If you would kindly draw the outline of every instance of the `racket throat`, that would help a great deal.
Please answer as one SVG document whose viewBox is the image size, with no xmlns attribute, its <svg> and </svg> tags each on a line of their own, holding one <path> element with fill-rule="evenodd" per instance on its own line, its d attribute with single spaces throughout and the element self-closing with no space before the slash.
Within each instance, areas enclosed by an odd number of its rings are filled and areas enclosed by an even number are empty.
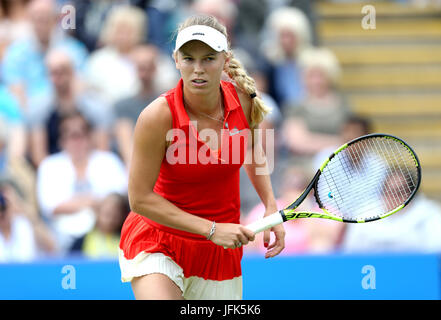
<svg viewBox="0 0 441 320">
<path fill-rule="evenodd" d="M 288 219 L 284 212 L 284 210 L 279 210 L 279 212 L 283 220 L 283 222 L 289 221 L 288 220 Z"/>
<path fill-rule="evenodd" d="M 316 173 L 314 177 L 309 184 L 302 193 L 291 205 L 287 207 L 285 211 L 287 210 L 291 211 L 296 209 L 306 198 L 310 192 L 313 188 L 316 189 L 316 185 L 318 180 L 321 173 L 321 172 L 320 168 Z M 284 214 L 283 213 L 282 217 L 286 218 Z M 288 220 L 283 220 L 286 221 L 291 219 L 286 219 Z M 319 199 L 316 196 L 317 200 Z"/>
</svg>

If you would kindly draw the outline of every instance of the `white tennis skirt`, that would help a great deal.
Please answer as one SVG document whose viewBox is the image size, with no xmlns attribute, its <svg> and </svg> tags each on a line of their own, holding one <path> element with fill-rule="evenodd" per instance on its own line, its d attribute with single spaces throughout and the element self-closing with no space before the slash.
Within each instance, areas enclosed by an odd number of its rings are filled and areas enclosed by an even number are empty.
<svg viewBox="0 0 441 320">
<path fill-rule="evenodd" d="M 164 274 L 174 282 L 180 289 L 184 298 L 188 300 L 242 300 L 242 276 L 235 277 L 232 279 L 218 281 L 205 279 L 196 276 L 184 277 L 183 269 L 168 256 L 161 253 L 149 253 L 141 252 L 133 259 L 129 260 L 125 258 L 122 249 L 119 252 L 119 261 L 121 272 L 121 280 L 124 282 L 130 282 L 133 278 L 156 273 Z"/>
</svg>

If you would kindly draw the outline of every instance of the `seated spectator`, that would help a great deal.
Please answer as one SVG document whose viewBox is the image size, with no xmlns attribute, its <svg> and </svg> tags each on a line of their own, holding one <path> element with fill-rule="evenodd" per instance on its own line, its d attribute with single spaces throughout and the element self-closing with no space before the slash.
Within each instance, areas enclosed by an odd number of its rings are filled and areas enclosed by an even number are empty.
<svg viewBox="0 0 441 320">
<path fill-rule="evenodd" d="M 65 253 L 72 244 L 74 238 L 80 237 L 92 229 L 95 222 L 95 215 L 92 209 L 99 201 L 108 194 L 114 192 L 127 193 L 127 174 L 124 165 L 116 155 L 110 152 L 97 150 L 92 147 L 91 128 L 85 117 L 75 110 L 74 112 L 63 115 L 59 122 L 61 151 L 49 156 L 42 161 L 37 172 L 37 195 L 41 212 L 54 230 L 58 239 L 60 253 Z"/>
<path fill-rule="evenodd" d="M 237 3 L 237 14 L 234 31 L 235 35 L 235 41 L 234 46 L 238 46 L 244 48 L 249 52 L 258 53 L 260 41 L 256 41 L 256 35 L 259 35 L 265 22 L 266 17 L 271 10 L 270 5 L 267 0 L 242 0 Z"/>
<path fill-rule="evenodd" d="M 0 262 L 20 262 L 31 261 L 37 257 L 37 247 L 32 226 L 29 220 L 24 216 L 16 211 L 16 205 L 13 201 L 11 186 L 3 183 L 0 186 Z"/>
<path fill-rule="evenodd" d="M 32 32 L 31 27 L 26 15 L 27 7 L 29 0 L 18 0 L 14 1 L 0 1 L 0 60 L 1 60 L 5 49 L 7 48 L 12 41 L 23 38 L 27 36 Z"/>
<path fill-rule="evenodd" d="M 144 42 L 144 34 L 146 32 L 146 16 L 144 11 L 136 7 L 128 6 L 116 6 L 111 10 L 107 16 L 100 35 L 100 42 L 102 46 L 91 54 L 87 63 L 86 72 L 87 81 L 94 89 L 98 90 L 107 101 L 111 107 L 119 100 L 135 94 L 139 91 L 140 85 L 136 73 L 136 68 L 130 58 L 130 54 L 135 47 Z"/>
<path fill-rule="evenodd" d="M 43 220 L 38 211 L 35 199 L 35 188 L 28 190 L 22 188 L 23 184 L 22 180 L 29 179 L 24 175 L 18 175 L 15 169 L 12 169 L 7 172 L 0 175 L 0 190 L 2 190 L 7 200 L 10 205 L 10 209 L 13 214 L 13 217 L 18 216 L 20 221 L 25 221 L 30 225 L 36 248 L 36 255 L 39 257 L 54 254 L 56 246 L 53 235 Z M 34 183 L 34 178 L 30 180 Z M 32 190 L 33 194 L 29 195 Z"/>
<path fill-rule="evenodd" d="M 306 90 L 306 96 L 299 104 L 286 106 L 284 109 L 285 120 L 282 128 L 282 134 L 284 143 L 288 151 L 297 156 L 304 156 L 308 158 L 327 147 L 338 145 L 340 139 L 339 135 L 343 124 L 350 115 L 351 111 L 345 100 L 336 88 L 336 84 L 340 71 L 338 62 L 335 56 L 330 50 L 323 48 L 305 50 L 299 59 L 299 62 L 302 68 Z"/>
<path fill-rule="evenodd" d="M 270 85 L 269 92 L 283 109 L 286 104 L 298 103 L 304 97 L 305 93 L 301 70 L 298 63 L 298 58 L 302 51 L 311 45 L 311 29 L 309 20 L 301 10 L 293 7 L 282 7 L 275 10 L 268 16 L 264 27 L 262 31 L 262 43 L 261 52 L 266 58 L 270 66 L 269 75 Z"/>
<path fill-rule="evenodd" d="M 99 40 L 100 32 L 110 11 L 115 7 L 125 5 L 128 1 L 114 0 L 76 0 L 70 1 L 62 0 L 68 2 L 72 2 L 75 8 L 76 28 L 72 32 L 75 37 L 85 44 L 89 51 L 92 52 L 96 50 L 100 45 Z"/>
<path fill-rule="evenodd" d="M 15 96 L 25 113 L 30 107 L 28 99 L 42 94 L 44 95 L 50 93 L 52 89 L 48 75 L 44 59 L 47 52 L 53 48 L 63 48 L 71 55 L 76 69 L 80 71 L 87 56 L 87 50 L 84 45 L 75 39 L 65 34 L 57 24 L 58 15 L 56 9 L 56 4 L 55 0 L 32 0 L 28 7 L 28 15 L 32 28 L 32 33 L 24 39 L 19 39 L 9 45 L 4 55 L 3 68 L 3 78 L 8 88 Z"/>
<path fill-rule="evenodd" d="M 63 114 L 78 110 L 84 115 L 94 128 L 92 134 L 95 148 L 102 150 L 110 150 L 110 136 L 111 126 L 113 122 L 113 115 L 111 111 L 92 90 L 87 90 L 79 80 L 70 57 L 65 51 L 56 49 L 48 52 L 46 59 L 46 63 L 52 85 L 54 89 L 54 95 L 42 96 L 38 99 L 33 100 L 34 105 L 32 110 L 29 114 L 28 124 L 30 128 L 30 153 L 33 164 L 37 167 L 46 156 L 60 151 L 60 147 L 58 144 L 59 124 L 60 118 Z"/>
<path fill-rule="evenodd" d="M 35 189 L 35 174 L 34 170 L 27 160 L 26 156 L 27 148 L 27 133 L 21 111 L 17 102 L 4 86 L 0 84 L 0 175 L 9 176 L 17 185 L 23 194 L 23 201 L 34 208 L 36 208 Z"/>
<path fill-rule="evenodd" d="M 156 80 L 158 75 L 157 70 L 158 57 L 159 53 L 155 46 L 143 45 L 136 48 L 132 54 L 132 58 L 136 65 L 137 69 L 137 75 L 141 85 L 140 90 L 134 95 L 118 101 L 115 105 L 115 113 L 116 117 L 115 130 L 115 134 L 116 140 L 120 154 L 127 167 L 130 162 L 132 146 L 132 137 L 135 125 L 139 115 L 143 109 L 153 101 L 160 93 L 158 88 L 158 84 Z"/>
<path fill-rule="evenodd" d="M 75 241 L 71 249 L 71 253 L 81 253 L 87 257 L 95 259 L 100 258 L 117 258 L 119 246 L 121 229 L 125 218 L 130 211 L 127 198 L 117 193 L 112 193 L 105 197 L 99 204 L 96 210 L 96 221 L 94 229 L 89 232 L 84 236 Z"/>
<path fill-rule="evenodd" d="M 194 0 L 191 5 L 191 10 L 196 14 L 210 15 L 215 17 L 218 21 L 226 27 L 230 41 L 233 45 L 235 42 L 234 38 L 235 34 L 234 29 L 236 19 L 238 12 L 237 6 L 235 1 L 229 0 Z"/>
<path fill-rule="evenodd" d="M 284 255 L 289 255 L 305 253 L 323 253 L 333 251 L 340 238 L 342 227 L 341 223 L 335 221 L 323 219 L 299 219 L 292 221 L 285 222 L 284 227 L 286 232 L 285 243 L 285 248 L 281 254 Z M 285 170 L 282 184 L 281 195 L 277 200 L 278 209 L 283 209 L 296 200 L 304 190 L 308 182 L 306 177 L 299 167 L 290 167 Z M 260 252 L 264 252 L 267 250 L 263 244 L 263 232 L 256 235 L 255 240 L 244 247 L 244 254 L 250 254 Z M 262 218 L 265 211 L 263 204 L 259 204 L 248 214 L 241 221 L 245 226 Z M 300 210 L 320 212 L 321 211 L 310 193 L 297 210 Z M 271 239 L 270 243 L 275 240 Z"/>
<path fill-rule="evenodd" d="M 341 250 L 346 253 L 400 252 L 415 253 L 441 253 L 441 206 L 436 202 L 425 197 L 421 190 L 420 190 L 413 200 L 403 209 L 385 219 L 382 219 L 363 224 L 348 224 L 345 229 L 341 245 Z M 395 172 L 388 177 L 388 183 L 384 198 L 385 211 L 387 212 L 396 206 L 397 200 L 397 196 L 402 195 L 401 189 L 408 188 L 408 183 L 401 173 Z M 398 201 L 404 201 L 402 198 Z"/>
<path fill-rule="evenodd" d="M 320 167 L 323 161 L 329 157 L 337 148 L 346 143 L 358 137 L 372 133 L 371 124 L 369 119 L 355 115 L 351 115 L 345 122 L 342 126 L 340 132 L 340 137 L 338 143 L 332 146 L 330 146 L 320 151 L 314 156 L 312 168 L 310 169 L 315 169 Z"/>
</svg>

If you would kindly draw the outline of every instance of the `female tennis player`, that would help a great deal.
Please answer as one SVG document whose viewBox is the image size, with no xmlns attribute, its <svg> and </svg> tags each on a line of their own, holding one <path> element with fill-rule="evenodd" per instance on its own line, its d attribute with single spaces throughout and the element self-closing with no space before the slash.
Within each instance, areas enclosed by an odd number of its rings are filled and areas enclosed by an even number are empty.
<svg viewBox="0 0 441 320">
<path fill-rule="evenodd" d="M 245 156 L 253 155 L 256 149 L 262 152 L 250 130 L 258 127 L 267 110 L 256 93 L 253 79 L 248 77 L 238 61 L 233 58 L 227 39 L 226 28 L 211 16 L 195 16 L 187 19 L 178 29 L 174 54 L 175 63 L 182 76 L 176 87 L 159 97 L 143 110 L 136 124 L 129 180 L 129 198 L 132 211 L 127 218 L 122 229 L 120 245 L 120 264 L 123 281 L 130 281 L 136 299 L 242 299 L 241 259 L 243 251 L 241 246 L 254 240 L 254 233 L 240 224 L 239 169 L 243 163 L 250 179 L 265 206 L 267 214 L 278 211 L 268 173 L 260 175 L 258 169 L 267 166 L 264 162 L 255 160 L 245 161 Z M 270 244 L 270 232 L 265 233 L 266 257 L 274 257 L 284 249 L 284 228 L 280 225 L 270 230 L 275 234 L 274 241 Z M 232 81 L 221 81 L 224 71 Z"/>
</svg>

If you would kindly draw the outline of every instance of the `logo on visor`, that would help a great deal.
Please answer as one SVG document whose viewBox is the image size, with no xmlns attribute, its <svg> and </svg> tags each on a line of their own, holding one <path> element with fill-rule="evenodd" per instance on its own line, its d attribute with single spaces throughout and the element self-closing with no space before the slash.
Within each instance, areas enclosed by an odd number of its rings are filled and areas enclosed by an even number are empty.
<svg viewBox="0 0 441 320">
<path fill-rule="evenodd" d="M 193 36 L 198 35 L 205 36 L 205 34 L 201 32 L 196 32 L 191 35 Z"/>
</svg>

